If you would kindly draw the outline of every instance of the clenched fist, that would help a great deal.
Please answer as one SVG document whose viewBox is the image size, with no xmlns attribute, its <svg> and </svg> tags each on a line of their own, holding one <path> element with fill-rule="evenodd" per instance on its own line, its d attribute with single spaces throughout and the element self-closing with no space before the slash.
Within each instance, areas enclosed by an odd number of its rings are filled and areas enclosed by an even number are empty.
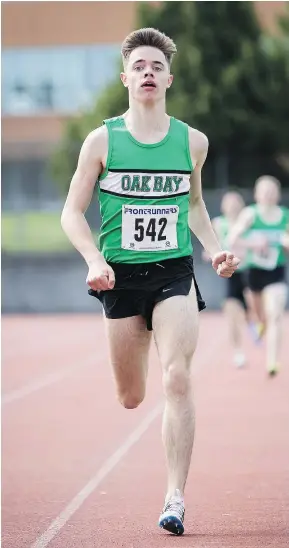
<svg viewBox="0 0 289 548">
<path fill-rule="evenodd" d="M 212 260 L 212 265 L 215 270 L 219 276 L 227 278 L 231 277 L 236 270 L 240 262 L 239 258 L 235 257 L 233 253 L 225 251 L 217 253 Z"/>
<path fill-rule="evenodd" d="M 113 289 L 115 282 L 115 277 L 113 269 L 109 266 L 103 258 L 94 260 L 89 266 L 89 269 L 86 281 L 90 288 L 96 291 L 102 291 L 106 290 Z"/>
</svg>

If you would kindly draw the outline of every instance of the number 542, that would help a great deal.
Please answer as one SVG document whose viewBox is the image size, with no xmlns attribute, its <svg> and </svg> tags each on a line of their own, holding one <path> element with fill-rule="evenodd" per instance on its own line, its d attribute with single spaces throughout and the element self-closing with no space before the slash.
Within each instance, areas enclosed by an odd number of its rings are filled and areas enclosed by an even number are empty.
<svg viewBox="0 0 289 548">
<path fill-rule="evenodd" d="M 164 233 L 167 223 L 167 219 L 163 217 L 157 220 L 156 218 L 150 218 L 146 227 L 146 223 L 144 218 L 135 218 L 135 232 L 134 237 L 135 241 L 139 242 L 143 241 L 145 236 L 149 237 L 153 241 L 157 240 L 159 241 L 163 241 L 167 239 Z"/>
</svg>

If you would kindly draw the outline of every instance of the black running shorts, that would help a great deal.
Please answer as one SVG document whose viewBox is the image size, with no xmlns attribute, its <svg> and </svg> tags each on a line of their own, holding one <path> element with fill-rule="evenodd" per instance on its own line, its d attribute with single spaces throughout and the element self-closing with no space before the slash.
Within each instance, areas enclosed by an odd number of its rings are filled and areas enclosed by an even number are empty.
<svg viewBox="0 0 289 548">
<path fill-rule="evenodd" d="M 231 277 L 226 280 L 227 284 L 226 293 L 226 299 L 235 299 L 239 301 L 246 310 L 246 302 L 244 296 L 244 292 L 247 286 L 246 272 L 237 270 Z"/>
<path fill-rule="evenodd" d="M 256 292 L 260 292 L 266 287 L 272 284 L 283 282 L 283 284 L 286 280 L 286 269 L 284 265 L 281 265 L 272 270 L 268 270 L 257 268 L 250 268 L 248 271 L 248 286 L 251 291 Z"/>
<path fill-rule="evenodd" d="M 171 259 L 150 263 L 134 264 L 114 263 L 108 262 L 114 271 L 116 280 L 115 286 L 112 290 L 100 291 L 96 291 L 89 289 L 88 293 L 93 296 L 99 299 L 103 306 L 106 317 L 112 319 L 116 319 L 140 315 L 145 318 L 148 330 L 152 330 L 152 317 L 154 306 L 158 303 L 170 297 L 180 295 L 188 295 L 193 281 L 195 286 L 199 310 L 205 309 L 205 303 L 202 298 L 195 278 L 193 260 L 192 255 L 175 259 Z"/>
</svg>

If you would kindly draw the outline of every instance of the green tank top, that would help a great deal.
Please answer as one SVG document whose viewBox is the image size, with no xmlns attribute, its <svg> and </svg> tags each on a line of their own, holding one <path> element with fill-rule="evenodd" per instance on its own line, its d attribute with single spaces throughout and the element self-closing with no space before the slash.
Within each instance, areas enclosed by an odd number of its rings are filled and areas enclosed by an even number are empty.
<svg viewBox="0 0 289 548">
<path fill-rule="evenodd" d="M 100 250 L 106 260 L 123 263 L 145 263 L 186 256 L 192 253 L 191 235 L 188 223 L 190 176 L 193 169 L 190 157 L 188 130 L 188 125 L 171 116 L 169 131 L 163 140 L 155 144 L 141 144 L 126 130 L 125 119 L 121 116 L 104 121 L 108 131 L 109 144 L 106 171 L 99 177 L 98 194 L 100 206 L 101 222 L 99 241 Z"/>
<path fill-rule="evenodd" d="M 285 252 L 281 243 L 281 237 L 286 230 L 289 222 L 289 210 L 285 207 L 280 207 L 281 213 L 282 213 L 280 221 L 273 224 L 269 224 L 264 221 L 260 215 L 259 210 L 257 205 L 252 205 L 251 208 L 254 213 L 254 221 L 248 231 L 248 237 L 253 239 L 261 235 L 266 237 L 269 243 L 268 250 L 264 253 L 251 250 L 248 253 L 249 266 L 266 270 L 272 270 L 279 266 L 284 265 L 287 261 Z"/>
<path fill-rule="evenodd" d="M 229 249 L 227 238 L 228 238 L 229 230 L 229 222 L 227 218 L 222 215 L 218 217 L 219 232 L 219 236 L 220 242 L 222 249 Z M 238 271 L 242 271 L 246 269 L 247 267 L 247 252 L 246 252 L 245 256 L 241 258 L 240 256 L 241 261 L 238 267 Z M 238 252 L 236 250 L 236 255 L 239 256 Z"/>
</svg>

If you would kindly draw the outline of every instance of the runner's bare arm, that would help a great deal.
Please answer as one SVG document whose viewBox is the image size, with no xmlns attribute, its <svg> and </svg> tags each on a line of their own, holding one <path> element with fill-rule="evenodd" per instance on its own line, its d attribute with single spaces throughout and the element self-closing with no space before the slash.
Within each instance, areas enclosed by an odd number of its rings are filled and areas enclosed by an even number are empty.
<svg viewBox="0 0 289 548">
<path fill-rule="evenodd" d="M 214 217 L 216 218 L 211 219 L 211 223 L 214 231 L 218 240 L 220 241 L 221 237 L 220 230 L 220 218 L 218 217 Z M 206 262 L 210 261 L 210 257 L 207 251 L 203 250 L 202 253 L 202 257 Z"/>
<path fill-rule="evenodd" d="M 241 239 L 244 233 L 250 228 L 253 223 L 254 219 L 254 211 L 249 207 L 245 207 L 240 213 L 236 221 L 230 231 L 228 238 L 229 246 L 233 246 L 237 244 L 242 245 L 247 248 L 253 247 L 251 242 L 248 240 Z"/>
<path fill-rule="evenodd" d="M 286 252 L 289 252 L 289 223 L 288 223 L 285 231 L 281 238 L 282 244 Z"/>
<path fill-rule="evenodd" d="M 202 196 L 202 191 L 201 174 L 202 168 L 205 162 L 208 150 L 208 140 L 205 135 L 194 129 L 190 128 L 189 131 L 190 151 L 192 162 L 194 169 L 191 176 L 190 203 L 189 216 L 189 226 L 211 258 L 216 254 L 221 252 L 222 250 L 214 230 Z"/>
<path fill-rule="evenodd" d="M 84 258 L 88 265 L 102 257 L 96 246 L 90 229 L 84 215 L 91 201 L 95 185 L 102 170 L 107 148 L 107 132 L 105 127 L 100 127 L 88 135 L 82 146 L 79 156 L 77 168 L 73 176 L 61 217 L 61 224 L 64 231 L 71 242 Z"/>
<path fill-rule="evenodd" d="M 219 241 L 221 237 L 220 217 L 219 216 L 212 219 L 211 220 L 212 227 L 217 237 Z"/>
</svg>

